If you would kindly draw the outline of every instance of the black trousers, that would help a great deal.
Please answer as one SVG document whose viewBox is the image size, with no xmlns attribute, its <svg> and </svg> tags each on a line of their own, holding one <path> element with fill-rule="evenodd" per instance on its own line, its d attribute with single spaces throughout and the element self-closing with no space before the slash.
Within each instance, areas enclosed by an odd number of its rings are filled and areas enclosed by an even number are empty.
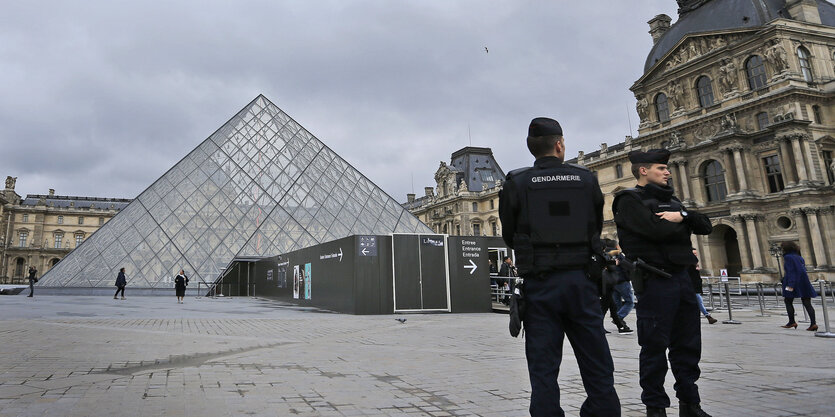
<svg viewBox="0 0 835 417">
<path fill-rule="evenodd" d="M 613 362 L 602 324 L 602 315 L 596 287 L 582 270 L 552 272 L 539 279 L 526 279 L 524 286 L 527 309 L 524 317 L 525 347 L 532 391 L 530 409 L 531 416 L 565 416 L 560 406 L 559 387 L 557 380 L 562 356 L 564 337 L 568 337 L 576 357 L 587 397 L 580 410 L 580 416 L 621 416 L 620 403 L 613 384 Z"/>
<path fill-rule="evenodd" d="M 29 279 L 29 286 L 30 292 L 29 296 L 33 296 L 34 288 L 34 281 L 33 279 Z"/>
<path fill-rule="evenodd" d="M 639 358 L 640 384 L 642 388 L 641 400 L 647 407 L 664 408 L 670 407 L 670 400 L 664 389 L 664 381 L 668 370 L 667 361 L 667 350 L 669 350 L 669 363 L 675 380 L 674 389 L 679 400 L 686 403 L 696 404 L 701 403 L 696 382 L 700 375 L 699 363 L 701 354 L 700 311 L 693 285 L 685 269 L 672 274 L 671 279 L 653 278 L 646 281 L 644 291 L 639 297 L 637 307 L 637 323 L 638 341 L 641 348 Z"/>
<path fill-rule="evenodd" d="M 115 292 L 114 298 L 118 296 L 121 291 L 121 296 L 124 297 L 124 294 L 125 286 L 119 286 L 118 288 L 117 286 L 116 294 Z"/>
<path fill-rule="evenodd" d="M 810 297 L 802 297 L 801 300 L 804 307 L 809 317 L 810 325 L 815 325 L 816 323 L 815 312 L 812 306 Z M 793 304 L 794 298 L 786 297 L 784 300 L 786 307 L 789 319 L 788 323 L 790 324 L 795 323 L 795 310 Z"/>
</svg>

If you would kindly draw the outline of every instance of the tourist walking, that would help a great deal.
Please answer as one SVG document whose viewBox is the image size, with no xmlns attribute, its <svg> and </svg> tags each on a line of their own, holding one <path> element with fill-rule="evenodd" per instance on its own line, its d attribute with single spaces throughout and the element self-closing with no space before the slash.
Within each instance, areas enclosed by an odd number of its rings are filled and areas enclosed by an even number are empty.
<svg viewBox="0 0 835 417">
<path fill-rule="evenodd" d="M 38 272 L 35 266 L 30 266 L 28 270 L 28 279 L 29 283 L 30 293 L 27 297 L 33 297 L 34 287 L 34 283 L 38 281 L 36 277 L 37 272 Z"/>
<path fill-rule="evenodd" d="M 702 294 L 703 290 L 703 286 L 700 271 L 700 264 L 688 266 L 688 273 L 689 273 L 695 289 L 700 311 L 704 317 L 708 320 L 709 324 L 715 324 L 718 320 L 712 317 L 706 309 L 704 305 Z M 694 247 L 691 252 L 698 258 L 698 252 Z"/>
<path fill-rule="evenodd" d="M 175 283 L 175 290 L 178 303 L 183 303 L 185 294 L 186 288 L 188 284 L 188 279 L 184 272 L 184 270 L 180 270 L 174 281 Z"/>
<path fill-rule="evenodd" d="M 121 292 L 121 299 L 124 300 L 126 299 L 124 293 L 126 285 L 125 267 L 122 268 L 121 267 L 117 276 L 115 284 L 117 288 L 116 292 L 114 295 L 114 299 L 117 299 L 120 292 Z"/>
<path fill-rule="evenodd" d="M 804 259 L 801 257 L 798 245 L 793 242 L 782 242 L 781 247 L 783 253 L 784 261 L 785 274 L 782 281 L 784 301 L 788 315 L 788 324 L 781 326 L 784 328 L 797 328 L 797 324 L 795 320 L 795 310 L 793 304 L 794 298 L 801 298 L 802 304 L 809 316 L 810 326 L 805 330 L 814 331 L 818 329 L 816 322 L 815 313 L 811 303 L 811 298 L 815 298 L 818 295 L 811 284 L 807 274 Z"/>
</svg>

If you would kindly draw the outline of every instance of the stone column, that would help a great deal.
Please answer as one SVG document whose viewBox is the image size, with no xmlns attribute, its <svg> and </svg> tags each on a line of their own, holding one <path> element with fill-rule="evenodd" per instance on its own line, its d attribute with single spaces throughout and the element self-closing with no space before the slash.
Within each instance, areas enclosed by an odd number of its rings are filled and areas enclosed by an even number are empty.
<svg viewBox="0 0 835 417">
<path fill-rule="evenodd" d="M 801 148 L 803 152 L 804 160 L 806 163 L 809 179 L 811 181 L 818 181 L 819 179 L 817 176 L 817 171 L 814 166 L 812 156 L 812 152 L 816 152 L 816 145 L 812 143 L 810 135 L 807 134 L 802 136 Z"/>
<path fill-rule="evenodd" d="M 809 178 L 806 169 L 802 150 L 801 149 L 800 139 L 801 135 L 793 135 L 789 138 L 792 142 L 792 147 L 794 154 L 794 160 L 796 169 L 798 176 L 798 183 L 807 183 Z"/>
<path fill-rule="evenodd" d="M 692 200 L 690 193 L 689 184 L 689 180 L 687 176 L 686 168 L 687 162 L 684 160 L 680 161 L 677 161 L 678 171 L 682 189 L 682 196 L 683 200 L 688 201 Z"/>
<path fill-rule="evenodd" d="M 835 233 L 835 219 L 833 219 L 833 213 L 835 209 L 831 206 L 827 207 L 822 207 L 819 212 L 822 221 L 821 228 L 821 233 L 824 238 L 827 236 L 833 236 Z M 827 247 L 828 263 L 829 266 L 835 266 L 835 242 L 831 239 L 828 240 L 824 239 L 825 243 Z"/>
<path fill-rule="evenodd" d="M 740 147 L 733 148 L 734 161 L 736 166 L 736 170 L 737 176 L 739 180 L 739 184 L 740 192 L 745 192 L 749 190 L 747 182 L 745 170 L 743 165 L 741 152 L 742 148 Z"/>
<path fill-rule="evenodd" d="M 792 186 L 796 185 L 798 180 L 797 171 L 794 167 L 794 164 L 789 163 L 789 149 L 788 138 L 782 137 L 783 138 L 778 138 L 780 151 L 779 157 L 782 169 L 785 174 L 786 186 Z"/>
<path fill-rule="evenodd" d="M 815 259 L 814 263 L 817 268 L 826 267 L 827 265 L 827 259 L 824 246 L 822 231 L 819 224 L 817 216 L 818 209 L 814 208 L 802 208 L 803 211 L 807 218 L 809 224 L 809 228 Z"/>
<path fill-rule="evenodd" d="M 697 243 L 694 247 L 698 248 L 698 255 L 700 259 L 700 263 L 703 274 L 708 274 L 713 275 L 715 270 L 713 264 L 710 245 L 709 246 L 710 235 L 693 235 L 696 239 Z"/>
<path fill-rule="evenodd" d="M 726 175 L 726 183 L 728 190 L 728 194 L 734 194 L 739 192 L 738 182 L 736 179 L 735 171 L 731 170 L 732 162 L 732 151 L 729 149 L 724 149 L 720 152 L 722 152 L 724 163 L 724 168 Z"/>
<path fill-rule="evenodd" d="M 799 244 L 802 255 L 808 258 L 811 253 L 811 246 L 809 242 L 809 237 L 806 218 L 803 213 L 802 209 L 796 208 L 790 210 L 797 228 Z"/>
<path fill-rule="evenodd" d="M 737 238 L 742 266 L 742 270 L 748 270 L 752 269 L 751 258 L 747 241 L 743 216 L 733 216 L 731 218 L 735 225 L 739 225 L 739 227 L 734 229 L 737 233 Z"/>
<path fill-rule="evenodd" d="M 753 214 L 747 214 L 743 216 L 746 222 L 748 236 L 750 244 L 750 249 L 753 266 L 756 270 L 763 267 L 762 249 L 759 243 L 759 237 L 757 232 L 756 223 L 760 216 Z"/>
</svg>

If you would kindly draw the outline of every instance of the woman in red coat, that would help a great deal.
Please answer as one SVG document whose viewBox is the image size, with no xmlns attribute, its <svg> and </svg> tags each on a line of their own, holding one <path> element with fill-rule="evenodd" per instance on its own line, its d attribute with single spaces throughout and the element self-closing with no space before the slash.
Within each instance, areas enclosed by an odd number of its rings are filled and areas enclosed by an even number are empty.
<svg viewBox="0 0 835 417">
<path fill-rule="evenodd" d="M 815 318 L 815 313 L 811 303 L 811 298 L 815 298 L 818 295 L 811 284 L 807 274 L 804 260 L 799 253 L 799 247 L 793 242 L 782 242 L 781 247 L 784 258 L 785 274 L 782 281 L 783 287 L 783 295 L 789 319 L 788 323 L 782 328 L 798 328 L 794 318 L 794 312 L 793 302 L 794 298 L 801 298 L 802 303 L 808 314 L 811 325 L 805 330 L 813 331 L 818 329 Z"/>
</svg>

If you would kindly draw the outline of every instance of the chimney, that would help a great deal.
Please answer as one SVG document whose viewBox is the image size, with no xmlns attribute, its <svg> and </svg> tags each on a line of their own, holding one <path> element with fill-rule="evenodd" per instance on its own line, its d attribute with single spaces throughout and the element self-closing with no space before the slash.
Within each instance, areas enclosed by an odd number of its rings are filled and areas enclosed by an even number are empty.
<svg viewBox="0 0 835 417">
<path fill-rule="evenodd" d="M 818 24 L 821 24 L 820 14 L 816 0 L 786 0 L 786 8 L 791 18 L 799 21 Z"/>
<path fill-rule="evenodd" d="M 425 195 L 428 197 L 432 197 L 434 194 L 434 188 L 432 187 L 425 187 Z"/>
<path fill-rule="evenodd" d="M 407 202 L 410 203 L 414 202 L 415 200 L 415 194 L 411 193 L 407 194 Z"/>
<path fill-rule="evenodd" d="M 653 39 L 653 43 L 656 44 L 661 37 L 669 30 L 671 21 L 672 20 L 668 15 L 664 14 L 659 14 L 647 22 L 650 27 L 650 33 Z"/>
</svg>

